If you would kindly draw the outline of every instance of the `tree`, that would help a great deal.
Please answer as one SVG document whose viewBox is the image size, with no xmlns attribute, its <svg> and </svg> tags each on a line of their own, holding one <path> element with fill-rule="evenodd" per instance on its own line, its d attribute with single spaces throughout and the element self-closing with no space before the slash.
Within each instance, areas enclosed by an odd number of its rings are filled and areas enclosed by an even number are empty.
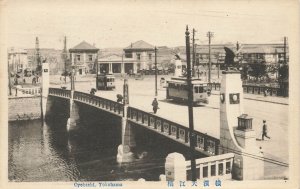
<svg viewBox="0 0 300 189">
<path fill-rule="evenodd" d="M 259 77 L 260 78 L 264 76 L 267 76 L 267 70 L 266 72 L 267 67 L 266 64 L 262 63 L 262 64 L 255 63 L 253 64 L 249 64 L 249 68 L 250 67 L 248 72 L 250 76 L 257 78 L 256 79 L 257 81 Z"/>
<path fill-rule="evenodd" d="M 289 69 L 288 65 L 284 64 L 281 64 L 278 70 L 279 76 L 280 77 L 278 77 L 280 81 L 287 80 L 289 77 Z"/>
</svg>

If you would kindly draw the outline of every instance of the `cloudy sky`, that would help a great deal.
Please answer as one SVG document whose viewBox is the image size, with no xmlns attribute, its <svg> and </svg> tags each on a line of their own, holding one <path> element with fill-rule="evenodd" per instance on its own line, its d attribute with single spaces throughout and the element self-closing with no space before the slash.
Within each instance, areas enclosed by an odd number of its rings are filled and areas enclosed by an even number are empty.
<svg viewBox="0 0 300 189">
<path fill-rule="evenodd" d="M 6 28 L 5 32 L 7 46 L 13 46 L 33 49 L 36 35 L 40 40 L 40 47 L 62 49 L 63 47 L 63 38 L 66 34 L 68 41 L 68 48 L 72 47 L 84 40 L 92 44 L 95 43 L 98 48 L 121 47 L 126 47 L 132 42 L 139 40 L 144 40 L 151 44 L 159 46 L 177 46 L 185 44 L 185 38 L 184 34 L 186 25 L 197 30 L 196 36 L 198 44 L 208 44 L 208 39 L 205 34 L 209 31 L 215 32 L 211 43 L 234 43 L 238 41 L 242 43 L 282 43 L 284 36 L 289 36 L 293 26 L 292 17 L 292 13 L 296 10 L 295 1 L 291 0 L 264 1 L 244 0 L 239 1 L 235 0 L 219 1 L 191 0 L 181 1 L 177 0 L 169 1 L 160 1 L 156 0 L 148 1 L 133 1 L 129 0 L 125 1 L 98 1 L 94 0 L 78 1 L 60 1 L 10 0 L 2 4 L 2 14 L 4 14 L 6 19 Z"/>
</svg>

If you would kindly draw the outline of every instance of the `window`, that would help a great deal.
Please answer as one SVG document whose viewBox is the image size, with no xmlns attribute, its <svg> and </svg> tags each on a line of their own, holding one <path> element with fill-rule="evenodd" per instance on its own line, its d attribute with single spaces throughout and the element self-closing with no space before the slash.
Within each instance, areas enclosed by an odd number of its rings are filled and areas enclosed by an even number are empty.
<svg viewBox="0 0 300 189">
<path fill-rule="evenodd" d="M 149 60 L 152 60 L 152 54 L 148 54 L 149 58 Z"/>
<path fill-rule="evenodd" d="M 218 175 L 223 175 L 223 171 L 224 167 L 223 169 L 223 163 L 220 163 L 219 166 L 218 174 L 219 173 Z"/>
<path fill-rule="evenodd" d="M 202 86 L 200 86 L 199 89 L 199 93 L 203 93 L 203 91 L 204 91 Z"/>
<path fill-rule="evenodd" d="M 216 176 L 216 165 L 211 165 L 211 176 Z"/>
<path fill-rule="evenodd" d="M 200 87 L 196 86 L 194 88 L 194 93 L 199 93 L 199 88 Z"/>
<path fill-rule="evenodd" d="M 204 166 L 206 167 L 203 167 L 203 178 L 204 178 L 208 177 L 208 166 Z"/>
<path fill-rule="evenodd" d="M 141 59 L 141 55 L 139 54 L 137 54 L 137 60 L 140 60 Z"/>
<path fill-rule="evenodd" d="M 92 55 L 88 55 L 88 57 L 89 61 L 93 61 L 93 56 Z"/>
<path fill-rule="evenodd" d="M 127 53 L 129 52 L 125 53 L 125 58 L 132 58 L 132 53 Z"/>
<path fill-rule="evenodd" d="M 226 174 L 230 174 L 231 172 L 231 162 L 226 162 Z"/>
<path fill-rule="evenodd" d="M 80 61 L 80 55 L 76 55 L 76 60 L 79 61 Z"/>
</svg>

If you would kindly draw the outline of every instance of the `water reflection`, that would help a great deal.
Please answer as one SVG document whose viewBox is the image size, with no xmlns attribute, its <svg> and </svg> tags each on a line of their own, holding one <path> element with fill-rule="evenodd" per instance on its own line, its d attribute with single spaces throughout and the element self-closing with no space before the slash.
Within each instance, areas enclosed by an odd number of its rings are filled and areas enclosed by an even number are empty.
<svg viewBox="0 0 300 189">
<path fill-rule="evenodd" d="M 140 129 L 136 128 L 136 135 L 137 146 L 134 152 L 135 153 L 136 161 L 126 164 L 119 165 L 116 160 L 118 146 L 121 142 L 121 126 L 116 124 L 100 124 L 100 122 L 90 123 L 83 121 L 78 130 L 74 133 L 68 133 L 66 129 L 66 118 L 57 119 L 52 123 L 47 123 L 41 124 L 40 120 L 11 122 L 9 124 L 9 181 L 94 181 L 137 180 L 142 177 L 147 180 L 155 181 L 159 181 L 159 175 L 164 173 L 164 168 L 165 158 L 170 152 L 177 151 L 187 154 L 185 147 L 178 145 L 177 143 L 171 142 L 144 129 Z"/>
</svg>

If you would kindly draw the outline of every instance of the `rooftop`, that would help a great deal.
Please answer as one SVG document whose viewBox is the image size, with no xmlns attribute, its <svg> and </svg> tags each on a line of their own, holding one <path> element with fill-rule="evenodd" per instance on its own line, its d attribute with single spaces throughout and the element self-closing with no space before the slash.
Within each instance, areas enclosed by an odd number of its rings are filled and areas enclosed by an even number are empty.
<svg viewBox="0 0 300 189">
<path fill-rule="evenodd" d="M 86 51 L 84 50 L 92 51 L 90 50 L 94 51 L 98 51 L 99 49 L 92 45 L 91 45 L 88 43 L 84 41 L 82 41 L 82 42 L 69 50 L 70 52 L 75 51 Z"/>
<path fill-rule="evenodd" d="M 132 44 L 127 47 L 123 49 L 125 50 L 131 50 L 129 49 L 136 50 L 153 50 L 154 48 L 154 46 L 142 40 L 140 40 L 134 43 L 130 43 Z"/>
</svg>

